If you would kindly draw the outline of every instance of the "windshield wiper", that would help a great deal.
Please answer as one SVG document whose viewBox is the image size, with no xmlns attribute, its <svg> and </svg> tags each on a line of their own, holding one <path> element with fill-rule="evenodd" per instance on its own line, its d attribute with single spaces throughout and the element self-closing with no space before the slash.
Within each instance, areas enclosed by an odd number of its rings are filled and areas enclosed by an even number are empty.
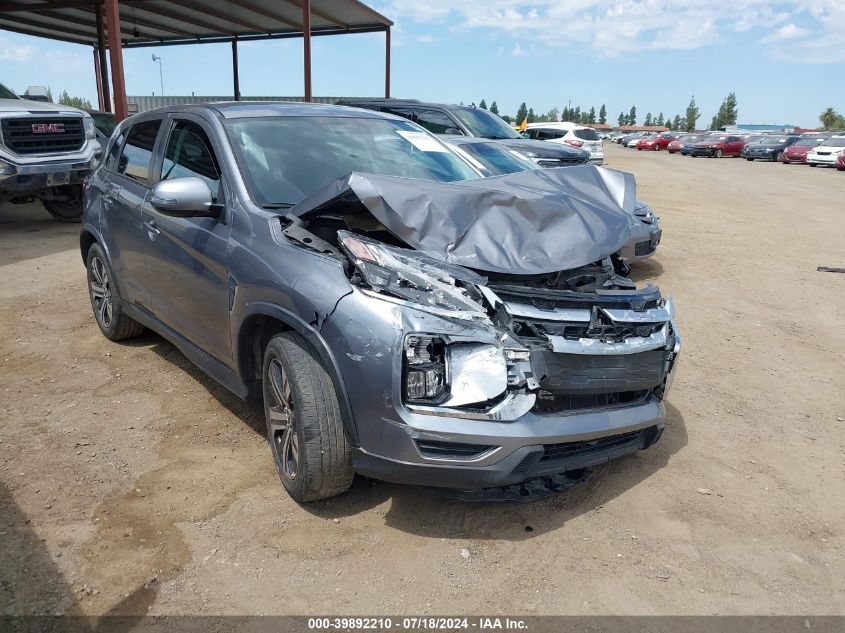
<svg viewBox="0 0 845 633">
<path fill-rule="evenodd" d="M 271 210 L 278 209 L 287 209 L 292 207 L 295 205 L 292 203 L 269 203 L 262 205 L 263 209 Z"/>
</svg>

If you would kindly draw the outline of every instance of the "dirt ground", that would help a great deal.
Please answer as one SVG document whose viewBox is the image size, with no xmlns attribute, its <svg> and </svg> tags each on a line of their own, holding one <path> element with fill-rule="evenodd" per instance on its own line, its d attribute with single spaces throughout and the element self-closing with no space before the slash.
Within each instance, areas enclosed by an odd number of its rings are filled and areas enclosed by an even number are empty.
<svg viewBox="0 0 845 633">
<path fill-rule="evenodd" d="M 669 397 L 667 431 L 655 448 L 616 461 L 572 491 L 530 504 L 475 505 L 446 500 L 416 489 L 361 480 L 343 497 L 302 507 L 285 496 L 263 435 L 262 410 L 239 401 L 194 368 L 174 347 L 153 334 L 119 345 L 102 338 L 91 314 L 75 226 L 55 224 L 38 206 L 0 208 L 0 613 L 167 614 L 592 614 L 845 614 L 845 275 L 817 272 L 817 265 L 845 267 L 845 173 L 799 166 L 690 158 L 611 147 L 607 149 L 610 165 L 635 173 L 640 194 L 662 217 L 665 238 L 653 260 L 634 269 L 637 281 L 655 281 L 675 299 L 684 346 L 678 375 Z"/>
</svg>

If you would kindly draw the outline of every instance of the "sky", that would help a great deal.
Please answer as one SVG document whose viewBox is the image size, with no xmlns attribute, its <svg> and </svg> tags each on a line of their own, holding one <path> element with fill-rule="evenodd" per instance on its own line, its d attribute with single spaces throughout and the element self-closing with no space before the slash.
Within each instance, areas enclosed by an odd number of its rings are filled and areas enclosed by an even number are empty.
<svg viewBox="0 0 845 633">
<path fill-rule="evenodd" d="M 538 113 L 569 105 L 588 109 L 606 104 L 610 123 L 635 104 L 640 123 L 647 114 L 682 115 L 693 94 L 702 113 L 698 127 L 706 127 L 727 93 L 736 91 L 740 123 L 770 123 L 816 127 L 819 114 L 828 106 L 845 113 L 845 0 L 539 0 L 372 0 L 367 2 L 395 22 L 392 35 L 392 96 L 451 103 L 496 102 L 501 113 L 513 115 L 523 100 Z M 161 55 L 165 94 L 227 95 L 232 91 L 231 50 L 227 43 L 128 50 L 123 53 L 128 95 L 160 94 L 159 66 L 150 56 Z M 30 85 L 49 85 L 55 96 L 63 90 L 97 103 L 91 48 L 0 31 L 0 82 L 21 93 Z M 314 96 L 382 96 L 384 84 L 384 34 L 363 34 L 313 38 L 312 73 Z M 241 43 L 239 48 L 241 95 L 295 96 L 303 94 L 302 40 Z"/>
</svg>

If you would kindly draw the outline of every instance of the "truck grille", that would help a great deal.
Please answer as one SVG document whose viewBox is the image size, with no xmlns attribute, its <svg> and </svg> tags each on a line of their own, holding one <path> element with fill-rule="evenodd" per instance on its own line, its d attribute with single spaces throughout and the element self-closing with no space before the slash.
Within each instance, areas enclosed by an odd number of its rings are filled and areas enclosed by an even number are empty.
<svg viewBox="0 0 845 633">
<path fill-rule="evenodd" d="M 541 462 L 563 460 L 614 448 L 620 448 L 627 445 L 642 445 L 649 428 L 632 432 L 601 438 L 595 440 L 543 445 L 544 451 L 540 459 Z"/>
<path fill-rule="evenodd" d="M 3 143 L 8 149 L 17 154 L 22 155 L 40 154 L 77 151 L 82 147 L 85 141 L 85 132 L 82 117 L 65 117 L 37 118 L 26 117 L 2 119 L 2 133 Z M 35 131 L 40 125 L 43 130 L 56 129 L 50 126 L 60 126 L 58 131 L 45 131 L 40 133 Z"/>
</svg>

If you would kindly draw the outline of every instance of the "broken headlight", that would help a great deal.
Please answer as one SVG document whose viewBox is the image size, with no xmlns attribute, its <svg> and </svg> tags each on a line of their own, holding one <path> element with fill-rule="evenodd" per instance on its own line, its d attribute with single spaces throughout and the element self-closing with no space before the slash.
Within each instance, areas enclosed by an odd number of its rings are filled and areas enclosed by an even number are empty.
<svg viewBox="0 0 845 633">
<path fill-rule="evenodd" d="M 388 294 L 426 308 L 452 312 L 455 317 L 487 316 L 481 302 L 481 296 L 475 286 L 486 284 L 486 279 L 464 268 L 446 263 L 414 250 L 395 247 L 345 231 L 338 231 L 339 244 L 355 266 L 362 280 L 376 292 Z"/>
<path fill-rule="evenodd" d="M 410 334 L 404 340 L 403 379 L 403 400 L 410 404 L 423 404 L 456 407 L 486 403 L 497 398 L 508 388 L 508 369 L 504 350 L 494 345 L 472 342 L 456 342 L 448 343 L 441 337 L 423 334 Z"/>
</svg>

